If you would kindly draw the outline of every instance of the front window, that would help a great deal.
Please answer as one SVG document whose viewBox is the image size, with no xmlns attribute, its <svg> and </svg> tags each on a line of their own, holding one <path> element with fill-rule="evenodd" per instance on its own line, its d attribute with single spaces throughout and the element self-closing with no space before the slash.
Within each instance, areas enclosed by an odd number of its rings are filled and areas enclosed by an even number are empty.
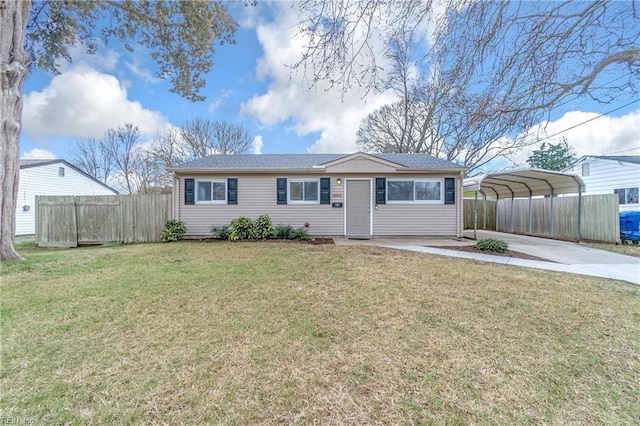
<svg viewBox="0 0 640 426">
<path fill-rule="evenodd" d="M 211 203 L 215 202 L 222 203 L 226 202 L 226 181 L 204 180 L 198 180 L 196 186 L 196 202 L 201 203 Z"/>
<path fill-rule="evenodd" d="M 628 188 L 614 189 L 614 193 L 618 195 L 619 199 L 619 205 L 630 204 L 639 204 L 639 190 L 638 186 L 633 188 Z"/>
<path fill-rule="evenodd" d="M 435 203 L 442 202 L 442 180 L 430 180 L 425 179 L 421 180 L 387 180 L 387 201 L 392 203 L 395 202 L 406 202 Z"/>
<path fill-rule="evenodd" d="M 318 191 L 319 184 L 318 180 L 289 180 L 289 201 L 293 203 L 319 203 L 319 189 Z"/>
</svg>

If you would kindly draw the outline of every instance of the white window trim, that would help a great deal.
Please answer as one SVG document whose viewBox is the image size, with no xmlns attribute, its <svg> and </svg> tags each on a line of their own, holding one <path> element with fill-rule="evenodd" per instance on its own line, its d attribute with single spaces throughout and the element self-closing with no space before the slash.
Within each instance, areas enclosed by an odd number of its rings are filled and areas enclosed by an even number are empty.
<svg viewBox="0 0 640 426">
<path fill-rule="evenodd" d="M 403 179 L 399 178 L 397 179 L 387 179 L 385 191 L 386 203 L 389 204 L 444 204 L 444 178 L 437 179 L 423 179 L 407 178 Z M 414 182 L 414 200 L 389 200 L 389 190 L 388 186 L 389 182 L 405 182 L 410 181 Z M 440 191 L 440 200 L 415 200 L 415 182 L 439 182 L 441 190 Z"/>
<path fill-rule="evenodd" d="M 293 179 L 289 178 L 287 181 L 287 204 L 320 204 L 320 179 Z M 290 188 L 292 182 L 298 183 L 301 182 L 316 182 L 317 186 L 318 199 L 309 201 L 301 200 L 291 200 L 291 186 Z"/>
<path fill-rule="evenodd" d="M 639 198 L 639 202 L 637 203 L 628 203 L 626 202 L 627 198 L 627 191 L 630 189 L 637 189 L 639 193 L 640 192 L 640 188 L 638 187 L 627 187 L 623 188 L 616 188 L 614 189 L 614 194 L 619 194 L 615 192 L 616 191 L 624 191 L 624 195 L 623 197 L 625 202 L 619 205 L 632 206 L 634 206 L 640 204 L 640 196 Z"/>
<path fill-rule="evenodd" d="M 194 196 L 195 200 L 195 204 L 227 204 L 227 196 L 228 192 L 227 181 L 226 179 L 196 179 L 195 184 L 195 189 L 194 187 L 195 192 Z M 212 200 L 204 201 L 198 200 L 198 186 L 200 182 L 219 183 L 224 183 L 225 189 L 224 194 L 224 200 Z M 213 194 L 213 189 L 212 192 Z"/>
</svg>

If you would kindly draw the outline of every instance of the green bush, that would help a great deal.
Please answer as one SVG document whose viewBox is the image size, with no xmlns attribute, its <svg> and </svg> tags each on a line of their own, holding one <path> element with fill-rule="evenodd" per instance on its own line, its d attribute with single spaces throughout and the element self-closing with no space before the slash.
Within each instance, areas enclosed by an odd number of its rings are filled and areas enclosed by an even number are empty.
<svg viewBox="0 0 640 426">
<path fill-rule="evenodd" d="M 211 229 L 214 238 L 222 240 L 227 240 L 230 238 L 231 230 L 230 226 L 228 224 L 219 227 L 213 226 Z"/>
<path fill-rule="evenodd" d="M 172 219 L 166 222 L 163 230 L 161 234 L 161 242 L 167 242 L 176 241 L 180 239 L 186 232 L 186 227 L 183 221 Z"/>
<path fill-rule="evenodd" d="M 229 236 L 229 240 L 235 241 L 248 239 L 252 239 L 256 238 L 255 233 L 255 229 L 252 220 L 248 218 L 244 217 L 239 217 L 239 218 L 232 220 L 230 224 L 231 230 Z"/>
<path fill-rule="evenodd" d="M 268 238 L 272 235 L 274 231 L 274 227 L 268 215 L 260 215 L 253 223 L 254 233 L 254 237 L 258 239 L 264 239 Z"/>
<path fill-rule="evenodd" d="M 272 238 L 279 239 L 292 240 L 305 241 L 310 239 L 310 238 L 306 230 L 302 227 L 297 229 L 287 225 L 279 225 L 275 226 L 272 234 Z"/>
<path fill-rule="evenodd" d="M 294 229 L 292 233 L 290 235 L 290 240 L 306 241 L 310 239 L 308 233 L 304 228 L 300 227 L 301 228 Z"/>
<path fill-rule="evenodd" d="M 478 240 L 476 244 L 476 248 L 481 251 L 484 251 L 498 253 L 503 253 L 508 250 L 508 245 L 505 241 L 489 238 L 483 239 Z"/>
</svg>

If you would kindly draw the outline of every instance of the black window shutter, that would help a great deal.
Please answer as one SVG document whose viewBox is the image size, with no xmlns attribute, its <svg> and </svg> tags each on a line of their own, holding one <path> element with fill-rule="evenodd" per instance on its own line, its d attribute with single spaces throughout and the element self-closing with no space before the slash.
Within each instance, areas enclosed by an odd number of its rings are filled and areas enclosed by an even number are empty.
<svg viewBox="0 0 640 426">
<path fill-rule="evenodd" d="M 227 181 L 227 204 L 238 204 L 237 197 L 238 193 L 237 184 L 238 179 L 236 178 L 228 178 Z"/>
<path fill-rule="evenodd" d="M 376 204 L 385 204 L 386 202 L 386 178 L 376 178 Z"/>
<path fill-rule="evenodd" d="M 320 204 L 330 204 L 330 178 L 320 178 Z"/>
<path fill-rule="evenodd" d="M 287 204 L 287 179 L 285 178 L 277 178 L 277 204 Z"/>
<path fill-rule="evenodd" d="M 445 187 L 445 199 L 444 203 L 447 204 L 455 204 L 455 178 L 446 178 L 444 179 Z"/>
<path fill-rule="evenodd" d="M 184 201 L 185 205 L 191 205 L 195 204 L 195 179 L 190 178 L 192 179 L 185 179 L 184 182 L 184 195 L 185 199 Z"/>
</svg>

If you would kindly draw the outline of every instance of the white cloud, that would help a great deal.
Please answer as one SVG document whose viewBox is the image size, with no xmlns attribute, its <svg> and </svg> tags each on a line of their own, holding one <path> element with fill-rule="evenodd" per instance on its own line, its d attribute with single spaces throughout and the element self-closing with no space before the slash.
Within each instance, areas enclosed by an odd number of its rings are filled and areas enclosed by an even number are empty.
<svg viewBox="0 0 640 426">
<path fill-rule="evenodd" d="M 26 160 L 29 159 L 56 159 L 56 155 L 51 152 L 50 151 L 38 148 L 33 148 L 31 151 L 24 153 L 20 159 Z"/>
<path fill-rule="evenodd" d="M 251 148 L 252 154 L 262 154 L 263 143 L 263 139 L 261 135 L 259 135 L 254 137 Z"/>
<path fill-rule="evenodd" d="M 332 89 L 324 82 L 318 82 L 313 89 L 308 90 L 310 82 L 302 73 L 292 72 L 288 66 L 297 63 L 306 42 L 298 32 L 296 24 L 299 18 L 294 8 L 288 3 L 273 5 L 278 9 L 274 14 L 276 22 L 258 22 L 256 27 L 257 37 L 263 48 L 263 56 L 258 60 L 256 71 L 258 77 L 271 80 L 267 93 L 254 96 L 241 106 L 241 113 L 257 118 L 262 124 L 269 126 L 291 121 L 293 129 L 300 135 L 306 135 L 317 131 L 322 135 L 308 151 L 313 152 L 352 152 L 357 150 L 356 135 L 360 122 L 366 115 L 385 104 L 394 101 L 395 97 L 390 93 L 381 94 L 367 91 L 363 88 L 358 87 L 341 94 L 339 88 Z"/>
<path fill-rule="evenodd" d="M 207 112 L 212 113 L 224 104 L 229 97 L 233 94 L 233 90 L 219 90 L 217 93 L 215 98 L 211 101 L 207 107 Z"/>
<path fill-rule="evenodd" d="M 143 134 L 153 134 L 167 126 L 167 121 L 160 113 L 144 108 L 139 102 L 128 100 L 126 91 L 116 77 L 99 72 L 85 65 L 79 65 L 53 77 L 49 85 L 39 92 L 34 91 L 25 95 L 23 118 L 24 132 L 31 140 L 42 140 L 50 136 L 78 138 L 102 136 L 107 129 L 130 123 L 137 125 Z"/>
<path fill-rule="evenodd" d="M 558 143 L 562 137 L 566 137 L 568 144 L 573 148 L 577 158 L 587 155 L 640 155 L 640 109 L 619 117 L 604 116 L 596 118 L 599 114 L 591 112 L 573 111 L 567 112 L 559 119 L 552 122 L 539 124 L 531 133 L 535 134 L 536 129 L 542 137 L 563 132 L 552 138 L 541 142 Z M 540 142 L 524 149 L 509 158 L 515 165 L 526 166 L 526 160 L 534 150 L 539 149 Z M 584 123 L 590 119 L 594 121 Z M 564 132 L 565 129 L 571 129 Z"/>
</svg>

